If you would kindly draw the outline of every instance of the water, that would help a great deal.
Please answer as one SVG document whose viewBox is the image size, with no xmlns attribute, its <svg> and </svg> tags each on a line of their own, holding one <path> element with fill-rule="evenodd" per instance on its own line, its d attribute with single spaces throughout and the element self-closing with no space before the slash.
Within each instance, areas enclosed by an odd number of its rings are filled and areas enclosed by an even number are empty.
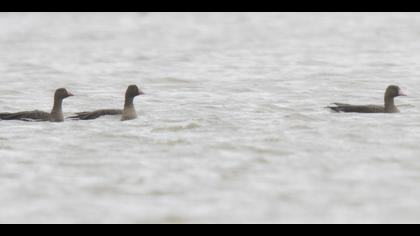
<svg viewBox="0 0 420 236">
<path fill-rule="evenodd" d="M 121 108 L 126 87 L 130 84 L 138 84 L 147 95 L 135 99 L 139 117 L 136 121 L 120 122 L 118 117 L 106 117 L 92 121 L 67 121 L 63 123 L 29 123 L 17 121 L 0 121 L 0 223 L 327 223 L 420 223 L 420 144 L 420 97 L 417 92 L 420 87 L 420 15 L 416 13 L 1 13 L 0 18 L 0 111 L 51 110 L 53 90 L 63 86 L 76 95 L 64 101 L 65 113 L 104 108 Z M 334 114 L 322 108 L 332 102 L 348 102 L 358 104 L 382 103 L 384 90 L 390 84 L 396 84 L 407 90 L 410 97 L 397 99 L 401 114 Z"/>
</svg>

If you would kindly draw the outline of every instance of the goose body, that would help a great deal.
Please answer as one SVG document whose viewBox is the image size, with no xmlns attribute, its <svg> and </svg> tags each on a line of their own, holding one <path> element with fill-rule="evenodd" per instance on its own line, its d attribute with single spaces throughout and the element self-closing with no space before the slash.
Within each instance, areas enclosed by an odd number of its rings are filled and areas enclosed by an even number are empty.
<svg viewBox="0 0 420 236">
<path fill-rule="evenodd" d="M 122 109 L 104 109 L 92 111 L 82 112 L 76 113 L 76 115 L 69 117 L 70 119 L 81 120 L 91 120 L 96 119 L 103 116 L 112 116 L 121 115 L 121 121 L 136 119 L 137 115 L 134 105 L 134 98 L 140 95 L 145 94 L 135 85 L 131 85 L 126 89 L 124 108 Z"/>
<path fill-rule="evenodd" d="M 399 109 L 395 105 L 394 98 L 400 96 L 407 96 L 398 86 L 392 85 L 387 88 L 384 97 L 384 105 L 354 105 L 342 103 L 334 103 L 330 106 L 326 107 L 336 112 L 357 113 L 400 113 Z"/>
<path fill-rule="evenodd" d="M 62 105 L 63 100 L 68 97 L 72 96 L 74 95 L 66 90 L 67 89 L 62 88 L 56 90 L 54 97 L 54 104 L 52 109 L 50 113 L 45 112 L 37 110 L 31 111 L 27 111 L 12 113 L 0 113 L 0 120 L 11 120 L 32 121 L 36 121 L 40 122 L 42 121 L 59 122 L 63 122 L 64 120 Z"/>
</svg>

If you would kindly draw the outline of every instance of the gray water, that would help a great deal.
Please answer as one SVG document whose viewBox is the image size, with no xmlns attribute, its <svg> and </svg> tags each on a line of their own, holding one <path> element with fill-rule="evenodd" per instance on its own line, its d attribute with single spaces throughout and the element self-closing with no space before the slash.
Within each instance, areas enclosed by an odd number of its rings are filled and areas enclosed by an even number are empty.
<svg viewBox="0 0 420 236">
<path fill-rule="evenodd" d="M 80 111 L 102 108 L 122 108 L 124 91 L 129 84 L 138 84 L 147 95 L 136 98 L 135 105 L 139 115 L 137 120 L 120 122 L 118 117 L 105 117 L 91 121 L 67 121 L 63 123 L 35 123 L 16 121 L 0 121 L 0 223 L 420 223 L 420 28 L 420 14 L 416 13 L 0 13 L 0 112 L 10 112 L 39 109 L 47 111 L 51 110 L 53 90 L 63 86 L 77 96 L 64 100 L 65 115 Z M 385 87 L 391 84 L 400 85 L 410 96 L 396 99 L 401 114 L 335 114 L 323 108 L 331 102 L 346 102 L 358 104 L 382 104 Z"/>
</svg>

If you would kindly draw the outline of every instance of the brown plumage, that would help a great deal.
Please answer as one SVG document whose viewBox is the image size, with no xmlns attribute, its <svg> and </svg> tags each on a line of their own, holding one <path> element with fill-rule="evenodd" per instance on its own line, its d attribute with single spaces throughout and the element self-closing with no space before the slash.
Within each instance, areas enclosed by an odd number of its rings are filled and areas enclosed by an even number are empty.
<svg viewBox="0 0 420 236">
<path fill-rule="evenodd" d="M 56 90 L 54 97 L 54 104 L 52 109 L 50 113 L 45 112 L 37 110 L 32 111 L 28 111 L 13 113 L 0 113 L 0 120 L 12 120 L 33 121 L 42 121 L 59 122 L 63 122 L 64 118 L 62 108 L 62 103 L 64 99 L 74 95 L 63 88 L 61 88 Z"/>
<path fill-rule="evenodd" d="M 398 86 L 392 85 L 387 88 L 387 89 L 385 93 L 384 100 L 384 106 L 372 105 L 353 105 L 341 103 L 334 103 L 332 104 L 336 106 L 330 106 L 326 107 L 336 112 L 343 112 L 366 113 L 398 113 L 400 112 L 398 108 L 396 107 L 394 102 L 394 98 L 400 96 L 407 96 Z"/>
<path fill-rule="evenodd" d="M 125 102 L 123 110 L 117 109 L 105 109 L 88 112 L 80 112 L 75 114 L 77 115 L 69 117 L 70 119 L 81 120 L 89 120 L 96 119 L 102 116 L 115 115 L 122 115 L 121 119 L 122 121 L 135 119 L 137 118 L 137 114 L 133 103 L 135 97 L 144 94 L 136 85 L 131 85 L 127 88 L 125 96 Z"/>
</svg>

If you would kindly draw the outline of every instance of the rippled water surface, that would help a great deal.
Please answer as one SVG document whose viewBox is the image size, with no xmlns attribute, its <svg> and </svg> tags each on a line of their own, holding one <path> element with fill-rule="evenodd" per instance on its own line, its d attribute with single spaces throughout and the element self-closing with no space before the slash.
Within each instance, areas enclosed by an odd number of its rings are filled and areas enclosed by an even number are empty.
<svg viewBox="0 0 420 236">
<path fill-rule="evenodd" d="M 63 86 L 77 95 L 64 101 L 65 114 L 100 108 L 121 108 L 126 87 L 130 84 L 138 84 L 147 95 L 135 99 L 139 119 L 121 123 L 118 117 L 106 117 L 91 121 L 67 121 L 63 123 L 31 123 L 16 121 L 0 121 L 0 223 L 299 223 L 420 223 L 420 14 L 405 13 L 0 13 L 0 111 L 51 110 L 53 90 Z M 323 108 L 331 102 L 382 103 L 384 90 L 390 84 L 398 84 L 409 93 L 410 97 L 397 99 L 401 114 L 334 114 Z"/>
</svg>

